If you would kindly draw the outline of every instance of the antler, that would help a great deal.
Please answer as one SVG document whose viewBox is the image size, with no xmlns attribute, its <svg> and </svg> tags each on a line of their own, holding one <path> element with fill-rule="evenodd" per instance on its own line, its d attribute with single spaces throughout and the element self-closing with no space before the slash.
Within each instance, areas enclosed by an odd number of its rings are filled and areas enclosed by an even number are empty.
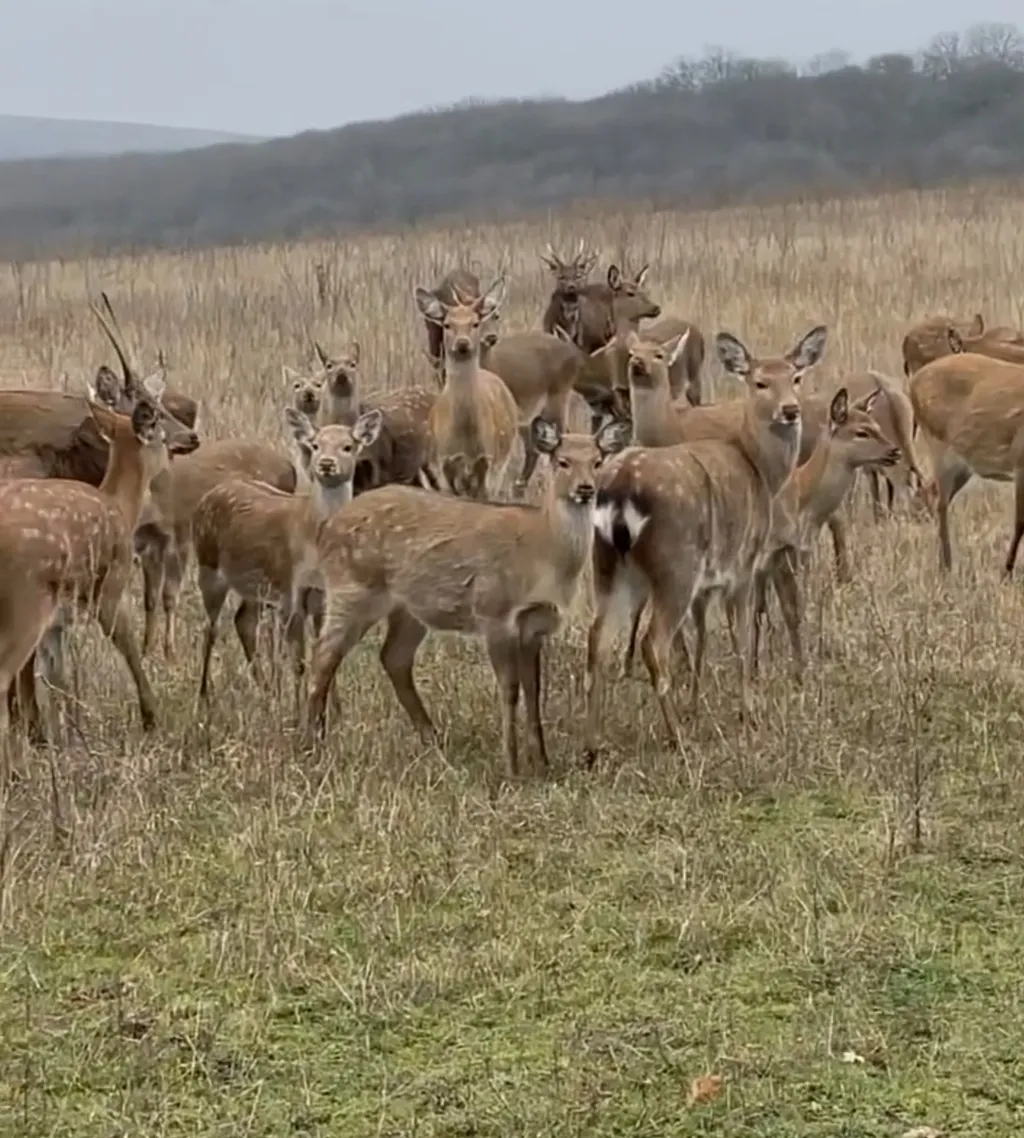
<svg viewBox="0 0 1024 1138">
<path fill-rule="evenodd" d="M 313 346 L 322 367 L 327 369 L 330 365 L 330 358 L 318 341 L 314 339 L 313 342 Z"/>
<path fill-rule="evenodd" d="M 122 346 L 103 313 L 94 302 L 90 302 L 90 308 L 98 320 L 100 325 L 113 347 L 121 365 L 124 379 L 127 384 L 134 379 L 133 373 L 125 352 Z M 117 322 L 110 305 L 109 299 L 105 292 L 101 292 L 101 297 L 115 325 Z"/>
</svg>

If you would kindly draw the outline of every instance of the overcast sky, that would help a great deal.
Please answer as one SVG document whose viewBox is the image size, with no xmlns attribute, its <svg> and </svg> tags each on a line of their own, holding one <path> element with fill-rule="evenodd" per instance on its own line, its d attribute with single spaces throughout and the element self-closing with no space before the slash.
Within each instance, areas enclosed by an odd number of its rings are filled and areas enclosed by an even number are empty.
<svg viewBox="0 0 1024 1138">
<path fill-rule="evenodd" d="M 781 0 L 717 0 L 703 4 L 664 0 L 628 4 L 615 0 L 204 0 L 0 0 L 0 112 L 211 128 L 272 136 L 382 117 L 462 98 L 546 94 L 584 97 L 652 75 L 679 54 L 699 54 L 706 45 L 721 44 L 745 54 L 800 59 L 837 47 L 860 57 L 887 50 L 916 50 L 938 31 L 959 30 L 974 21 L 1024 22 L 1020 0 L 982 0 L 977 6 L 958 0 Z"/>
</svg>

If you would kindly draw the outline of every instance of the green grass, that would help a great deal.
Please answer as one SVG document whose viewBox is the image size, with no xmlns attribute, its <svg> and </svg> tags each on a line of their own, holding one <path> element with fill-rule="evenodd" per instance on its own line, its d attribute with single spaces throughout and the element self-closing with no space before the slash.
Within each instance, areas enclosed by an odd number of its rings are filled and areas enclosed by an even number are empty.
<svg viewBox="0 0 1024 1138">
<path fill-rule="evenodd" d="M 619 753 L 591 775 L 565 769 L 553 780 L 500 788 L 492 776 L 497 727 L 490 692 L 470 653 L 441 646 L 425 653 L 424 686 L 436 708 L 464 731 L 442 755 L 416 753 L 374 668 L 357 663 L 345 706 L 361 708 L 318 760 L 303 765 L 257 712 L 226 651 L 223 706 L 209 726 L 189 721 L 187 688 L 176 689 L 172 737 L 150 746 L 119 735 L 116 713 L 94 748 L 56 763 L 56 823 L 45 762 L 8 803 L 1 975 L 0 1133 L 16 1135 L 582 1135 L 879 1136 L 930 1123 L 956 1134 L 1013 1135 L 1024 1125 L 1024 840 L 1020 830 L 1019 697 L 1012 686 L 944 671 L 906 687 L 931 698 L 897 704 L 898 685 L 858 684 L 841 657 L 820 672 L 823 692 L 848 677 L 842 710 L 823 717 L 818 696 L 792 690 L 782 674 L 765 682 L 766 724 L 747 740 L 712 720 L 702 725 L 702 768 L 659 749 L 652 703 L 642 685 L 622 683 L 612 733 Z M 573 648 L 556 654 L 551 701 L 557 752 L 571 755 Z M 708 1071 L 727 1076 L 722 1096 L 707 1106 L 688 1106 L 690 1080 Z M 732 672 L 719 666 L 713 678 L 727 694 Z M 915 840 L 913 803 L 921 802 L 921 840 Z M 917 707 L 912 733 L 899 721 Z"/>
</svg>

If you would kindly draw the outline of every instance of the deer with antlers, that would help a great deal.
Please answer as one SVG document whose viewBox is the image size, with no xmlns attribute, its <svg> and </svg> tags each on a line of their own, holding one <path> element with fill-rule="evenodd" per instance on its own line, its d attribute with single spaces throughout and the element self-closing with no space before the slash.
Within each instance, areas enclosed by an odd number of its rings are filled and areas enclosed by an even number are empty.
<svg viewBox="0 0 1024 1138">
<path fill-rule="evenodd" d="M 466 267 L 458 267 L 449 271 L 435 288 L 423 291 L 428 293 L 442 305 L 451 306 L 458 304 L 469 304 L 480 296 L 481 286 L 479 277 Z M 428 342 L 427 351 L 428 358 L 439 380 L 443 380 L 444 357 L 442 328 L 433 320 L 424 316 Z"/>
<path fill-rule="evenodd" d="M 277 610 L 295 654 L 296 680 L 303 674 L 305 659 L 305 623 L 311 609 L 308 593 L 318 587 L 315 540 L 320 523 L 353 498 L 353 482 L 360 453 L 370 447 L 381 427 L 382 415 L 377 409 L 363 413 L 351 427 L 339 423 L 315 428 L 304 415 L 288 407 L 285 414 L 299 450 L 303 484 L 294 495 L 248 479 L 227 479 L 208 491 L 200 501 L 193 520 L 193 536 L 200 589 L 208 621 L 204 639 L 199 695 L 208 698 L 210 666 L 219 618 L 229 592 L 237 592 L 241 599 L 233 622 L 248 663 L 261 683 L 256 657 L 256 631 L 260 611 L 268 606 Z"/>
<path fill-rule="evenodd" d="M 424 484 L 461 496 L 478 498 L 496 495 L 502 487 L 517 434 L 519 412 L 515 399 L 500 377 L 480 365 L 482 324 L 501 306 L 505 288 L 505 277 L 498 277 L 483 295 L 468 303 L 446 304 L 424 288 L 416 289 L 415 298 L 421 312 L 441 329 L 446 362 L 444 386 L 430 409 L 428 454 L 423 469 Z"/>
<path fill-rule="evenodd" d="M 670 656 L 683 622 L 692 612 L 700 639 L 707 592 L 724 590 L 738 660 L 742 708 L 749 715 L 753 588 L 756 574 L 769 555 L 774 503 L 796 465 L 800 448 L 801 418 L 799 387 L 804 373 L 822 357 L 827 329 L 820 325 L 809 332 L 782 358 L 759 361 L 736 337 L 722 331 L 716 338 L 716 349 L 723 366 L 747 385 L 748 397 L 731 409 L 720 434 L 700 441 L 655 448 L 631 448 L 603 471 L 598 484 L 593 558 L 596 614 L 589 633 L 586 669 L 588 753 L 595 757 L 603 694 L 604 657 L 619 620 L 636 613 L 646 597 L 650 602 L 651 620 L 641 642 L 641 653 L 671 738 L 678 743 L 682 738 L 682 721 L 671 693 Z M 691 705 L 699 699 L 700 672 L 697 655 L 691 680 Z"/>
<path fill-rule="evenodd" d="M 563 434 L 557 426 L 538 417 L 532 422 L 536 448 L 551 461 L 552 475 L 543 505 L 476 502 L 394 485 L 365 494 L 322 524 L 316 544 L 325 590 L 326 615 L 312 663 L 307 730 L 311 738 L 323 731 L 327 694 L 342 660 L 377 622 L 388 620 L 381 661 L 402 706 L 425 741 L 435 739 L 435 730 L 416 690 L 412 672 L 417 651 L 430 628 L 483 638 L 501 692 L 503 750 L 508 774 L 520 773 L 515 715 L 521 690 L 525 695 L 527 719 L 537 763 L 548 765 L 540 713 L 541 655 L 544 643 L 556 632 L 574 596 L 592 544 L 595 477 L 605 457 L 624 447 L 629 430 L 621 423 L 609 424 L 596 436 Z"/>
<path fill-rule="evenodd" d="M 89 389 L 90 411 L 109 446 L 108 468 L 99 489 L 79 482 L 47 479 L 23 479 L 0 484 L 0 565 L 7 568 L 7 583 L 0 597 L 0 684 L 7 691 L 18 676 L 22 709 L 31 720 L 38 720 L 33 683 L 21 683 L 40 641 L 64 602 L 92 612 L 125 661 L 136 685 L 143 728 L 152 729 L 156 722 L 155 703 L 122 600 L 132 567 L 132 537 L 147 487 L 168 462 L 168 449 L 160 400 L 164 381 L 150 378 L 136 387 L 131 414 L 118 414 L 97 401 L 94 388 Z M 6 733 L 8 709 L 6 701 L 0 705 L 0 738 Z"/>
</svg>

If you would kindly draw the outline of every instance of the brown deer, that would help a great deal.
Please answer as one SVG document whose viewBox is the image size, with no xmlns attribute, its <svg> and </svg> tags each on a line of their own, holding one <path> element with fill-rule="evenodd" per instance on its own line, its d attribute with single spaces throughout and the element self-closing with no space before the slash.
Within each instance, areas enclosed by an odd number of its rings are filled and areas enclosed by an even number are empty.
<svg viewBox="0 0 1024 1138">
<path fill-rule="evenodd" d="M 448 305 L 423 288 L 416 290 L 416 301 L 424 316 L 442 328 L 446 380 L 430 411 L 428 455 L 424 468 L 424 483 L 454 494 L 478 498 L 496 495 L 503 483 L 517 434 L 518 408 L 511 392 L 499 376 L 480 366 L 481 324 L 501 305 L 505 287 L 504 277 L 499 277 L 484 294 L 467 304 Z"/>
<path fill-rule="evenodd" d="M 715 348 L 725 369 L 746 383 L 749 397 L 728 410 L 716 435 L 704 440 L 654 448 L 631 448 L 601 474 L 598 483 L 593 560 L 596 614 L 589 633 L 586 668 L 588 753 L 594 758 L 601 716 L 605 654 L 619 621 L 634 615 L 647 597 L 652 617 L 641 642 L 641 653 L 672 740 L 682 741 L 682 722 L 671 693 L 670 654 L 683 623 L 692 612 L 701 644 L 707 592 L 724 590 L 739 666 L 741 700 L 745 715 L 750 713 L 749 690 L 752 637 L 752 596 L 756 574 L 770 553 L 774 502 L 795 467 L 800 449 L 801 408 L 798 391 L 803 374 L 822 357 L 827 330 L 819 325 L 803 336 L 783 358 L 759 361 L 734 335 L 720 331 Z M 691 705 L 696 709 L 701 676 L 699 651 L 692 670 Z"/>
<path fill-rule="evenodd" d="M 535 330 L 515 333 L 500 338 L 493 347 L 481 350 L 481 365 L 501 378 L 511 392 L 519 410 L 520 433 L 523 444 L 524 458 L 523 466 L 514 488 L 515 496 L 523 496 L 534 471 L 539 455 L 533 446 L 532 420 L 538 415 L 566 430 L 568 413 L 574 391 L 590 405 L 594 431 L 608 417 L 622 417 L 624 409 L 617 404 L 610 383 L 610 372 L 606 347 L 588 355 L 582 352 L 560 326 L 554 335 Z"/>
<path fill-rule="evenodd" d="M 282 365 L 282 375 L 285 385 L 291 389 L 291 405 L 313 423 L 318 421 L 322 403 L 322 388 L 319 376 L 307 376 L 286 365 Z"/>
<path fill-rule="evenodd" d="M 540 259 L 551 272 L 553 280 L 553 290 L 542 318 L 542 330 L 553 335 L 559 327 L 575 341 L 578 335 L 581 316 L 581 292 L 588 284 L 590 274 L 597 260 L 597 254 L 586 250 L 585 243 L 581 240 L 571 260 L 565 261 L 554 250 L 549 242 Z"/>
<path fill-rule="evenodd" d="M 904 374 L 908 378 L 926 364 L 953 351 L 962 350 L 952 346 L 955 340 L 951 340 L 950 329 L 956 332 L 960 340 L 992 343 L 1005 342 L 1021 344 L 1024 339 L 1018 330 L 1006 325 L 987 327 L 982 315 L 978 313 L 970 320 L 959 320 L 943 315 L 928 317 L 912 326 L 905 335 L 902 344 L 902 351 Z M 977 351 L 976 346 L 966 350 Z"/>
<path fill-rule="evenodd" d="M 767 609 L 767 584 L 770 579 L 778 598 L 792 646 L 795 675 L 802 679 L 805 663 L 801 629 L 803 605 L 795 565 L 808 559 L 815 537 L 848 497 L 859 470 L 873 468 L 890 468 L 900 461 L 901 453 L 871 414 L 875 406 L 884 395 L 884 387 L 876 386 L 852 404 L 847 388 L 840 388 L 830 400 L 828 430 L 821 432 L 811 456 L 793 471 L 775 502 L 768 560 L 755 574 L 755 601 L 751 667 L 757 671 L 761 628 Z"/>
<path fill-rule="evenodd" d="M 588 284 L 580 290 L 580 312 L 575 341 L 584 352 L 590 353 L 607 344 L 619 329 L 630 328 L 637 329 L 641 319 L 655 319 L 661 315 L 661 309 L 642 288 L 650 267 L 645 264 L 633 278 L 628 276 L 614 264 L 609 267 L 605 282 Z"/>
<path fill-rule="evenodd" d="M 483 638 L 501 692 L 503 749 L 508 774 L 520 773 L 515 714 L 521 688 L 525 695 L 527 720 L 537 764 L 548 766 L 540 713 L 541 654 L 544 643 L 555 634 L 573 599 L 592 546 L 595 477 L 604 458 L 625 446 L 628 430 L 620 423 L 606 425 L 596 437 L 562 433 L 557 426 L 538 417 L 532 423 L 536 448 L 550 458 L 552 473 L 543 505 L 474 502 L 393 485 L 362 496 L 323 523 L 316 543 L 326 596 L 326 618 L 314 652 L 308 710 L 308 735 L 323 732 L 327 694 L 342 660 L 377 622 L 388 620 L 380 660 L 402 706 L 425 741 L 435 739 L 435 729 L 416 690 L 413 675 L 414 657 L 429 628 Z"/>
<path fill-rule="evenodd" d="M 690 322 L 674 317 L 666 317 L 639 330 L 639 338 L 654 344 L 664 344 L 679 340 L 681 347 L 667 368 L 671 402 L 680 402 L 685 399 L 685 406 L 700 406 L 703 402 L 702 370 L 705 356 L 705 341 L 700 329 Z M 628 396 L 629 384 L 627 369 L 629 354 L 628 342 L 631 334 L 636 335 L 636 329 L 627 325 L 620 328 L 607 347 L 612 363 L 613 385 L 617 390 Z"/>
<path fill-rule="evenodd" d="M 909 380 L 908 391 L 917 423 L 931 455 L 937 494 L 936 508 L 940 567 L 947 572 L 953 565 L 947 512 L 953 499 L 973 476 L 1003 482 L 1012 481 L 1015 486 L 1015 517 L 1013 534 L 1004 564 L 1004 575 L 1012 574 L 1020 541 L 1024 534 L 1024 366 L 972 353 L 955 353 L 934 360 L 917 371 Z"/>
<path fill-rule="evenodd" d="M 360 416 L 371 410 L 378 410 L 381 414 L 380 428 L 372 441 L 361 449 L 353 482 L 355 495 L 389 482 L 417 483 L 429 449 L 429 415 L 438 395 L 437 390 L 422 385 L 408 386 L 364 400 L 360 398 L 359 364 L 360 356 L 358 341 L 353 341 L 347 353 L 337 356 L 331 355 L 316 341 L 314 347 L 322 370 L 310 382 L 317 383 L 325 395 L 318 421 L 320 426 L 341 424 L 352 427 Z"/>
<path fill-rule="evenodd" d="M 147 380 L 136 389 L 136 401 L 129 416 L 113 412 L 97 400 L 90 385 L 90 411 L 109 446 L 108 468 L 98 488 L 79 482 L 49 479 L 24 479 L 0 484 L 0 565 L 7 568 L 7 581 L 0 604 L 0 690 L 8 691 L 18 676 L 21 707 L 30 722 L 39 720 L 30 664 L 39 643 L 64 602 L 95 613 L 102 629 L 127 662 L 137 690 L 143 728 L 151 730 L 156 721 L 154 697 L 144 673 L 122 600 L 132 567 L 132 537 L 146 490 L 155 475 L 168 465 L 168 451 L 160 400 L 163 381 Z M 8 732 L 8 703 L 0 700 L 0 739 Z"/>
<path fill-rule="evenodd" d="M 261 683 L 256 657 L 256 634 L 260 611 L 268 606 L 277 609 L 295 655 L 296 678 L 302 676 L 305 662 L 305 623 L 310 610 L 306 593 L 317 587 L 315 535 L 322 520 L 352 499 L 358 453 L 371 445 L 381 427 L 380 411 L 365 412 L 351 427 L 341 424 L 313 428 L 306 416 L 290 407 L 284 412 L 300 451 L 305 491 L 291 494 L 249 479 L 227 479 L 208 491 L 199 502 L 192 524 L 199 584 L 208 622 L 204 639 L 199 695 L 208 699 L 210 666 L 221 611 L 232 589 L 242 598 L 233 621 L 247 661 Z"/>
<path fill-rule="evenodd" d="M 145 626 L 142 651 L 145 655 L 155 643 L 157 622 L 157 602 L 161 602 L 164 615 L 164 656 L 170 661 L 175 653 L 177 607 L 192 548 L 192 520 L 201 498 L 217 484 L 229 478 L 244 477 L 264 482 L 288 494 L 296 489 L 296 471 L 292 460 L 272 445 L 257 439 L 226 439 L 207 442 L 195 453 L 176 458 L 169 469 L 155 479 L 150 489 L 150 498 L 141 516 L 135 539 L 135 549 L 141 561 Z"/>
<path fill-rule="evenodd" d="M 480 296 L 481 287 L 479 278 L 476 274 L 464 267 L 457 267 L 447 273 L 439 284 L 433 290 L 425 290 L 443 306 L 450 307 L 459 304 L 469 304 Z M 443 334 L 441 326 L 436 322 L 424 316 L 428 342 L 427 353 L 432 366 L 439 375 L 444 365 Z"/>
</svg>

